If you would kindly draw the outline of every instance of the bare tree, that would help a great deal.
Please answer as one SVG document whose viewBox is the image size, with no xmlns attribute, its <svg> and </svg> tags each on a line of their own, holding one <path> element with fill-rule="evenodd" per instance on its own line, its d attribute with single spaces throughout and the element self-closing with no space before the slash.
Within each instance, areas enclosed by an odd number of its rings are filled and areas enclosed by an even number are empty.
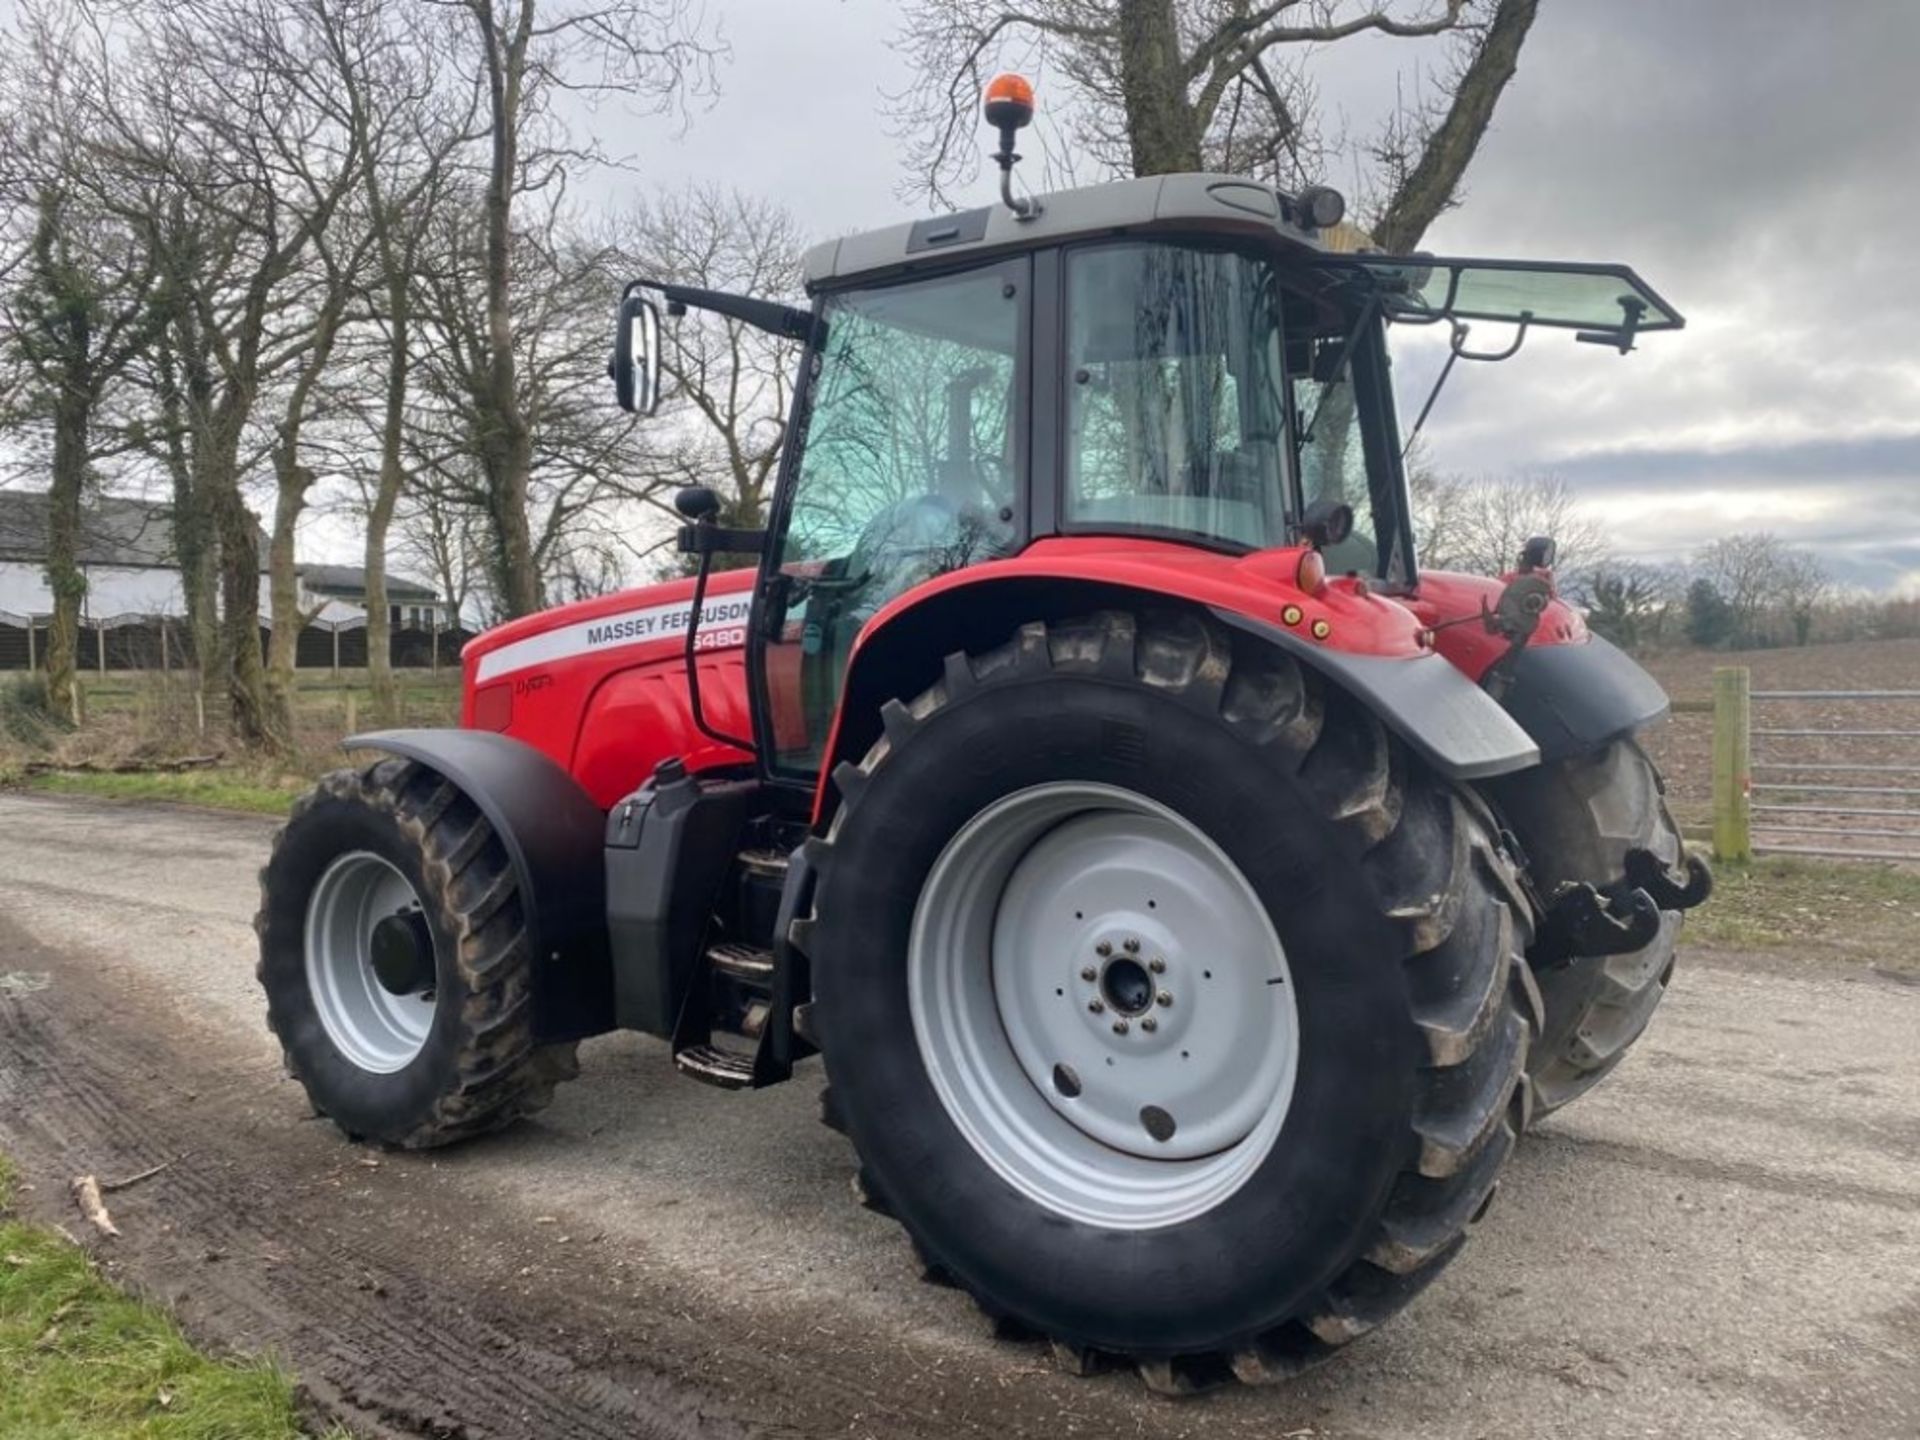
<svg viewBox="0 0 1920 1440">
<path fill-rule="evenodd" d="M 908 144 L 915 185 L 938 198 L 974 170 L 978 96 L 992 68 L 1010 59 L 1064 79 L 1067 93 L 1057 110 L 1066 142 L 1113 173 L 1141 175 L 1219 168 L 1248 172 L 1289 185 L 1322 178 L 1341 142 L 1322 129 L 1311 70 L 1314 49 L 1365 33 L 1409 39 L 1449 35 L 1459 42 L 1444 104 L 1401 107 L 1361 151 L 1374 168 L 1370 229 L 1387 250 L 1409 251 L 1454 199 L 1502 91 L 1512 77 L 1539 0 L 1094 0 L 1035 0 L 1018 6 L 974 5 L 961 0 L 910 0 L 904 10 L 902 39 L 917 71 L 917 84 L 895 100 L 895 117 Z"/>
<path fill-rule="evenodd" d="M 384 724 L 398 720 L 398 696 L 392 673 L 390 611 L 387 596 L 387 547 L 397 508 L 410 477 L 408 430 L 415 380 L 417 269 L 433 226 L 456 197 L 461 150 L 479 136 L 479 91 L 454 73 L 458 15 L 426 7 L 392 7 L 368 0 L 359 13 L 318 0 L 326 28 L 325 77 L 360 155 L 353 215 L 364 228 L 368 253 L 364 325 L 371 333 L 357 369 L 362 394 L 378 401 L 364 408 L 365 423 L 377 436 L 378 469 L 370 477 L 358 463 L 346 466 L 362 483 L 367 661 L 376 717 Z"/>
<path fill-rule="evenodd" d="M 1597 633 L 1629 649 L 1661 643 L 1674 623 L 1685 593 L 1685 576 L 1674 566 L 1616 559 L 1591 566 L 1574 577 L 1570 591 L 1586 610 L 1588 622 Z"/>
<path fill-rule="evenodd" d="M 463 625 L 470 602 L 481 581 L 477 559 L 482 549 L 477 512 L 439 487 L 429 485 L 412 488 L 394 519 L 400 563 L 429 577 L 455 625 Z"/>
<path fill-rule="evenodd" d="M 284 713 L 268 697 L 258 635 L 261 561 L 256 520 L 244 501 L 243 482 L 273 447 L 259 432 L 262 392 L 313 359 L 315 328 L 327 311 L 309 289 L 316 249 L 353 185 L 353 146 L 308 82 L 312 38 L 302 0 L 178 0 L 170 6 L 127 10 L 116 84 L 101 97 L 102 141 L 95 160 L 166 197 L 161 263 L 170 302 L 170 353 L 177 366 L 177 389 L 162 402 L 177 415 L 193 497 L 218 541 L 221 625 L 215 654 L 200 653 L 204 685 L 214 693 L 224 680 L 232 729 L 242 741 L 288 744 Z M 290 482 L 303 486 L 294 435 Z"/>
<path fill-rule="evenodd" d="M 46 657 L 50 705 L 63 714 L 72 708 L 79 624 L 87 583 L 78 562 L 85 499 L 94 462 L 113 442 L 103 439 L 97 420 L 107 390 L 152 342 L 162 310 L 156 301 L 157 274 L 151 224 L 136 216 L 116 215 L 102 199 L 88 153 L 92 118 L 97 109 L 101 52 L 69 9 L 35 3 L 21 8 L 0 69 L 0 91 L 13 115 L 0 165 L 6 267 L 19 277 L 3 313 L 6 358 L 21 371 L 10 418 L 45 426 L 51 433 L 46 576 L 54 605 Z"/>
<path fill-rule="evenodd" d="M 508 615 L 528 614 L 542 603 L 536 542 L 528 516 L 536 438 L 520 376 L 522 347 L 515 329 L 514 262 L 523 237 L 516 234 L 516 208 L 563 184 L 567 165 L 601 152 L 567 139 L 553 122 L 547 107 L 558 89 L 614 94 L 664 110 L 680 103 L 684 94 L 710 86 L 716 46 L 701 35 L 697 15 L 686 0 L 434 0 L 460 9 L 470 21 L 467 58 L 484 91 L 488 155 L 482 188 L 481 344 L 469 357 L 465 386 L 472 415 L 473 452 L 485 484 L 500 598 Z"/>
<path fill-rule="evenodd" d="M 770 491 L 784 439 L 799 342 L 777 337 L 740 321 L 692 310 L 666 328 L 663 363 L 667 384 L 661 420 L 645 437 L 651 446 L 637 469 L 649 499 L 672 485 L 702 483 L 723 492 L 723 523 L 754 529 L 766 524 Z M 804 243 L 798 224 L 784 208 L 737 193 L 704 186 L 639 204 L 618 222 L 615 244 L 620 263 L 635 275 L 768 298 L 792 295 L 800 289 L 799 256 Z"/>
<path fill-rule="evenodd" d="M 1514 567 L 1527 539 L 1545 534 L 1557 540 L 1560 571 L 1569 575 L 1607 562 L 1611 548 L 1604 525 L 1581 509 L 1576 493 L 1564 479 L 1547 474 L 1459 477 L 1416 468 L 1409 481 L 1422 567 L 1498 576 Z"/>
<path fill-rule="evenodd" d="M 1722 599 L 1729 613 L 1735 645 L 1765 644 L 1779 639 L 1778 627 L 1770 619 L 1790 630 L 1796 643 L 1808 643 L 1819 604 L 1831 593 L 1832 585 L 1824 566 L 1811 552 L 1788 545 L 1767 531 L 1730 534 L 1699 549 L 1694 556 L 1694 569 Z"/>
<path fill-rule="evenodd" d="M 479 516 L 485 562 L 482 593 L 492 615 L 503 618 L 527 612 L 521 583 L 531 584 L 533 609 L 546 602 L 548 580 L 601 570 L 598 560 L 573 559 L 575 552 L 621 548 L 603 519 L 623 501 L 644 498 L 665 482 L 655 468 L 641 462 L 633 419 L 606 403 L 607 302 L 615 286 L 604 253 L 572 234 L 564 213 L 556 203 L 527 221 L 516 237 L 507 323 L 514 338 L 515 409 L 525 426 L 526 476 L 510 502 L 502 488 L 495 441 L 485 260 L 457 206 L 441 217 L 415 271 L 417 319 L 433 340 L 415 357 L 421 404 L 414 409 L 410 433 L 416 488 L 430 487 Z"/>
</svg>

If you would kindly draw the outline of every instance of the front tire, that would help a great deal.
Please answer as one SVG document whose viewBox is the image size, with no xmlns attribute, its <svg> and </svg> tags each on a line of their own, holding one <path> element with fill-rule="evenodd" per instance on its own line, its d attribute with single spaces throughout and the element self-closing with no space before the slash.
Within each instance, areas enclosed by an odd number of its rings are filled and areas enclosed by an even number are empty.
<svg viewBox="0 0 1920 1440">
<path fill-rule="evenodd" d="M 502 1127 L 547 1105 L 556 1084 L 577 1074 L 573 1044 L 537 1046 L 532 1029 L 531 955 L 514 871 L 493 828 L 468 797 L 437 772 L 409 760 L 386 759 L 365 768 L 333 771 L 297 802 L 261 873 L 258 977 L 266 993 L 269 1025 L 282 1044 L 287 1071 L 305 1087 L 314 1110 L 334 1120 L 349 1136 L 404 1148 L 437 1147 Z"/>
<path fill-rule="evenodd" d="M 1047 1336 L 1068 1369 L 1119 1357 L 1165 1392 L 1289 1374 L 1387 1318 L 1435 1277 L 1485 1208 L 1525 1114 L 1524 1066 L 1538 1007 L 1523 960 L 1528 915 L 1511 866 L 1474 800 L 1421 769 L 1370 714 L 1290 661 L 1188 613 L 1148 618 L 1112 613 L 1024 630 L 990 654 L 948 657 L 944 679 L 910 704 L 885 707 L 886 738 L 834 776 L 844 798 L 821 849 L 814 914 L 793 937 L 814 957 L 815 1011 L 837 1114 L 861 1156 L 863 1191 L 904 1225 L 930 1269 L 967 1288 L 994 1319 Z"/>
<path fill-rule="evenodd" d="M 1622 738 L 1595 752 L 1562 760 L 1492 782 L 1489 787 L 1503 821 L 1513 827 L 1537 893 L 1546 899 L 1568 884 L 1587 883 L 1606 896 L 1630 890 L 1627 855 L 1643 849 L 1671 876 L 1685 876 L 1685 845 L 1665 801 L 1664 784 L 1655 766 L 1635 741 Z M 1646 1030 L 1675 970 L 1682 912 L 1663 909 L 1659 929 L 1645 947 L 1616 956 L 1538 956 L 1535 971 L 1545 1007 L 1545 1023 L 1529 1062 L 1537 1115 L 1544 1116 L 1580 1098 L 1614 1070 Z"/>
</svg>

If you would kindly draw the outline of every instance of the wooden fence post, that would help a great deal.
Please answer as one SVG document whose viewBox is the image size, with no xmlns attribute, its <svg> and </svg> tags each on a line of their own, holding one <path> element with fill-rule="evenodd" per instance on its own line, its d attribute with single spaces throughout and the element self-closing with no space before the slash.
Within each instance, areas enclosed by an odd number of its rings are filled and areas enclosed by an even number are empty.
<svg viewBox="0 0 1920 1440">
<path fill-rule="evenodd" d="M 345 734 L 351 735 L 357 731 L 357 695 L 353 689 L 349 688 L 345 690 Z"/>
<path fill-rule="evenodd" d="M 1715 858 L 1724 861 L 1744 861 L 1752 858 L 1750 731 L 1750 671 L 1745 667 L 1716 667 L 1714 674 L 1714 741 L 1712 778 L 1713 800 L 1713 841 Z"/>
<path fill-rule="evenodd" d="M 27 622 L 28 670 L 29 676 L 38 669 L 36 650 L 36 630 L 34 616 L 30 613 L 26 616 Z"/>
</svg>

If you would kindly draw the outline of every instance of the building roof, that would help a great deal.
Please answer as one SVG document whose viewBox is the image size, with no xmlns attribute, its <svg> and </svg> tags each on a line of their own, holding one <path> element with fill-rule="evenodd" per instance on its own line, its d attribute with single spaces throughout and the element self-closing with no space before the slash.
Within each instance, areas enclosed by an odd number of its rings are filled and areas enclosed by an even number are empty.
<svg viewBox="0 0 1920 1440">
<path fill-rule="evenodd" d="M 1294 246 L 1307 253 L 1326 249 L 1331 236 L 1301 223 L 1295 199 L 1247 177 L 1213 172 L 1145 177 L 1038 195 L 1039 214 L 1023 220 L 1000 203 L 834 239 L 815 246 L 804 255 L 804 277 L 809 290 L 905 269 L 937 266 L 958 255 L 974 256 L 1087 237 L 1182 229 L 1245 234 Z"/>
<path fill-rule="evenodd" d="M 83 507 L 76 558 L 78 565 L 138 568 L 172 568 L 176 565 L 170 504 L 118 497 L 97 497 Z M 49 501 L 47 492 L 0 490 L 0 560 L 44 564 L 47 558 Z M 261 570 L 266 569 L 268 539 L 263 530 L 258 533 Z"/>
<path fill-rule="evenodd" d="M 298 572 L 307 589 L 315 593 L 327 593 L 358 598 L 364 597 L 366 590 L 366 573 L 364 567 L 326 564 L 300 564 Z M 437 601 L 439 597 L 433 588 L 390 573 L 387 578 L 386 587 L 389 601 Z"/>
</svg>

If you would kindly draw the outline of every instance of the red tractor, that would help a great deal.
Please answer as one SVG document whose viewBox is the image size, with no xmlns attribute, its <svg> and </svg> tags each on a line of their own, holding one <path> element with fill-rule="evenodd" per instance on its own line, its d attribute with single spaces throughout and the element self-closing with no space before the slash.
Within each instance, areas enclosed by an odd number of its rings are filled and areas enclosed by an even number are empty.
<svg viewBox="0 0 1920 1440">
<path fill-rule="evenodd" d="M 824 243 L 806 256 L 807 307 L 638 280 L 623 298 L 612 370 L 623 404 L 650 413 L 660 386 L 659 297 L 791 337 L 805 346 L 772 513 L 764 529 L 725 526 L 709 489 L 679 496 L 696 575 L 511 621 L 466 647 L 461 728 L 358 735 L 347 746 L 382 758 L 326 777 L 296 808 L 263 873 L 259 973 L 288 1065 L 318 1108 L 356 1140 L 428 1148 L 498 1128 L 547 1104 L 584 1038 L 622 1027 L 662 1037 L 692 1080 L 751 1091 L 824 1057 L 823 1115 L 858 1151 L 858 1193 L 902 1224 L 926 1266 L 1081 1370 L 1119 1360 L 1166 1392 L 1290 1374 L 1399 1310 L 1458 1252 L 1527 1123 L 1604 1077 L 1644 1028 L 1673 971 L 1677 923 L 1711 883 L 1683 847 L 1636 734 L 1666 710 L 1663 691 L 1558 597 L 1544 537 L 1500 580 L 1419 570 L 1386 344 L 1389 323 L 1448 324 L 1458 359 L 1474 319 L 1628 348 L 1682 318 L 1626 267 L 1341 253 L 1327 243 L 1343 207 L 1328 189 L 1291 196 L 1234 176 L 1187 173 L 1014 199 Z M 1004 86 L 992 105 L 1006 173 L 1026 97 Z M 745 554 L 759 564 L 710 574 L 713 556 Z"/>
</svg>

